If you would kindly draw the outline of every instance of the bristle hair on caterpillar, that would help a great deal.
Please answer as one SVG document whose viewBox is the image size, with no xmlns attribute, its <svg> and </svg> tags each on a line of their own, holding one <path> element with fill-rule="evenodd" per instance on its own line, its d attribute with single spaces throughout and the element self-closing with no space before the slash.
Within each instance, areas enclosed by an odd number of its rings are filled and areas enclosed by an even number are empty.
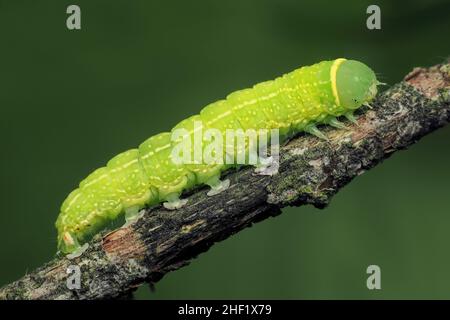
<svg viewBox="0 0 450 320">
<path fill-rule="evenodd" d="M 204 184 L 210 186 L 208 196 L 214 196 L 228 188 L 229 180 L 221 180 L 221 175 L 226 169 L 242 165 L 253 165 L 259 174 L 276 174 L 279 144 L 298 133 L 303 132 L 314 135 L 321 139 L 329 139 L 318 127 L 323 124 L 343 129 L 346 125 L 337 119 L 342 116 L 354 123 L 353 111 L 374 100 L 379 83 L 374 72 L 366 65 L 358 61 L 339 58 L 299 68 L 275 79 L 259 83 L 250 88 L 233 92 L 224 99 L 208 104 L 200 112 L 178 123 L 169 131 L 152 136 L 135 148 L 121 153 L 114 157 L 104 166 L 92 172 L 68 196 L 62 204 L 56 223 L 58 234 L 58 250 L 76 257 L 86 248 L 86 242 L 96 233 L 106 227 L 108 223 L 125 214 L 127 224 L 138 218 L 140 210 L 146 207 L 161 204 L 169 210 L 176 210 L 186 204 L 187 200 L 182 198 L 182 192 Z"/>
</svg>

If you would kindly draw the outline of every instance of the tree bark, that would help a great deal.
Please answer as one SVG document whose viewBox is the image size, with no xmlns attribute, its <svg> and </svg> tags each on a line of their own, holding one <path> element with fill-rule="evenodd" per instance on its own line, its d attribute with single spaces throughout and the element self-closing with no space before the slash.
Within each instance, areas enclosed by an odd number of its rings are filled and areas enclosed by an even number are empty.
<svg viewBox="0 0 450 320">
<path fill-rule="evenodd" d="M 260 220 L 280 214 L 283 207 L 311 204 L 318 208 L 324 208 L 338 191 L 355 177 L 365 172 L 395 152 L 412 144 L 425 135 L 447 124 L 450 119 L 450 65 L 448 62 L 426 69 L 417 67 L 400 82 L 379 95 L 370 108 L 365 107 L 358 111 L 357 124 L 346 123 L 348 129 L 340 130 L 326 127 L 322 130 L 329 138 L 329 142 L 312 136 L 301 134 L 280 148 L 280 171 L 272 176 L 255 175 L 252 167 L 226 173 L 232 184 L 227 191 L 212 197 L 206 196 L 206 188 L 200 188 L 188 195 L 188 204 L 179 210 L 169 211 L 160 206 L 146 210 L 144 216 L 130 226 L 99 234 L 90 242 L 88 250 L 79 257 L 71 260 L 64 257 L 58 257 L 15 282 L 0 289 L 0 299 L 94 299 L 117 298 L 132 291 L 143 282 L 155 283 L 165 274 L 188 264 L 190 260 L 206 250 L 215 242 L 220 241 Z M 81 289 L 68 290 L 66 281 L 68 277 L 67 269 L 71 264 L 81 267 Z"/>
</svg>

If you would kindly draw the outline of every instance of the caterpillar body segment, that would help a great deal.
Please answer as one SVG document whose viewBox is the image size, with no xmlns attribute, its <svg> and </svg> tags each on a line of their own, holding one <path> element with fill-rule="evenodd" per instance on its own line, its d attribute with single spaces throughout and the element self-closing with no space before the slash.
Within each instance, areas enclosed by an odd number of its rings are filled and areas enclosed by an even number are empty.
<svg viewBox="0 0 450 320">
<path fill-rule="evenodd" d="M 166 199 L 169 195 L 176 194 L 181 194 L 180 190 L 185 189 L 193 185 L 195 181 L 191 174 L 183 165 L 179 165 L 173 162 L 171 158 L 172 145 L 170 132 L 164 132 L 151 137 L 139 146 L 139 158 L 142 165 L 149 180 L 149 184 L 156 189 L 157 198 L 156 202 L 160 202 Z"/>
<path fill-rule="evenodd" d="M 180 122 L 169 132 L 164 132 L 151 137 L 145 141 L 136 149 L 128 150 L 111 159 L 106 166 L 96 170 L 80 183 L 63 203 L 55 225 L 58 231 L 58 247 L 60 251 L 75 256 L 87 246 L 82 246 L 89 238 L 121 214 L 125 214 L 127 223 L 138 217 L 140 210 L 146 206 L 163 203 L 167 209 L 176 209 L 186 204 L 186 199 L 180 199 L 182 192 L 202 184 L 210 185 L 208 195 L 213 196 L 229 187 L 229 180 L 220 181 L 220 174 L 229 167 L 236 167 L 239 159 L 245 160 L 239 163 L 250 164 L 250 154 L 257 144 L 271 140 L 270 135 L 258 135 L 254 141 L 246 133 L 252 130 L 278 130 L 280 143 L 293 134 L 303 131 L 328 139 L 316 126 L 324 124 L 339 128 L 346 126 L 335 118 L 343 115 L 352 122 L 356 121 L 353 115 L 354 110 L 371 101 L 376 96 L 378 82 L 373 71 L 362 63 L 354 60 L 337 59 L 332 61 L 324 61 L 314 65 L 300 68 L 275 79 L 259 83 L 252 87 L 231 93 L 226 98 L 207 105 L 199 113 Z M 257 165 L 257 171 L 263 174 L 274 174 L 273 170 L 266 169 L 273 159 L 268 158 L 265 163 Z M 218 139 L 223 142 L 219 150 L 211 146 L 210 142 Z M 179 161 L 178 154 L 183 154 L 183 161 Z M 243 138 L 244 144 L 236 143 Z M 227 139 L 230 135 L 234 135 L 232 139 Z"/>
</svg>

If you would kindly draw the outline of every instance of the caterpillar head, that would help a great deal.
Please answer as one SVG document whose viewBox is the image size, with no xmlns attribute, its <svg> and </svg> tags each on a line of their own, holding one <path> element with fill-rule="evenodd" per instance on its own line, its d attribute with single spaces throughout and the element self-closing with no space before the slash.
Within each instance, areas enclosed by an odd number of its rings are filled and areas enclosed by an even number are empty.
<svg viewBox="0 0 450 320">
<path fill-rule="evenodd" d="M 336 74 L 336 89 L 339 102 L 344 108 L 353 110 L 358 108 L 363 104 L 371 102 L 377 94 L 377 85 L 381 84 L 376 78 L 375 73 L 367 66 L 359 61 L 351 60 L 344 60 L 337 69 Z"/>
</svg>

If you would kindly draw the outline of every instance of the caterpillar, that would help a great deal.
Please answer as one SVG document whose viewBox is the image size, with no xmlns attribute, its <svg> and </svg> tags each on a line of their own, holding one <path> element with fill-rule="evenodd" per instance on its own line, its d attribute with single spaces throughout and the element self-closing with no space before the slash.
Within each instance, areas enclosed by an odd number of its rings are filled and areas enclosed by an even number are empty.
<svg viewBox="0 0 450 320">
<path fill-rule="evenodd" d="M 299 68 L 276 79 L 259 83 L 250 88 L 236 91 L 228 95 L 225 99 L 214 102 L 203 108 L 199 113 L 180 122 L 169 132 L 164 132 L 151 137 L 145 141 L 137 148 L 123 152 L 111 159 L 107 165 L 96 170 L 81 182 L 78 188 L 71 192 L 62 204 L 60 212 L 55 224 L 58 232 L 58 251 L 75 255 L 86 249 L 88 239 L 122 214 L 128 223 L 137 217 L 142 208 L 162 203 L 168 209 L 174 210 L 183 206 L 187 200 L 179 198 L 183 191 L 205 184 L 211 187 L 208 195 L 212 196 L 226 189 L 229 184 L 228 180 L 220 181 L 222 171 L 236 165 L 225 161 L 182 163 L 174 162 L 174 150 L 181 140 L 191 142 L 195 139 L 196 131 L 195 125 L 200 122 L 203 129 L 215 129 L 224 139 L 227 130 L 270 129 L 279 130 L 279 140 L 284 141 L 293 134 L 305 132 L 323 139 L 327 138 L 317 126 L 323 124 L 341 128 L 346 126 L 336 118 L 344 115 L 350 122 L 356 122 L 353 112 L 364 104 L 368 104 L 376 96 L 378 83 L 375 73 L 366 65 L 357 61 L 340 58 L 332 61 L 323 61 L 313 65 Z M 226 150 L 236 148 L 234 142 L 226 142 Z M 196 153 L 195 148 L 188 144 L 187 152 Z M 244 152 L 251 147 L 247 140 L 244 148 Z M 183 134 L 177 136 L 173 134 L 181 130 Z M 218 159 L 229 155 L 225 152 Z"/>
</svg>

